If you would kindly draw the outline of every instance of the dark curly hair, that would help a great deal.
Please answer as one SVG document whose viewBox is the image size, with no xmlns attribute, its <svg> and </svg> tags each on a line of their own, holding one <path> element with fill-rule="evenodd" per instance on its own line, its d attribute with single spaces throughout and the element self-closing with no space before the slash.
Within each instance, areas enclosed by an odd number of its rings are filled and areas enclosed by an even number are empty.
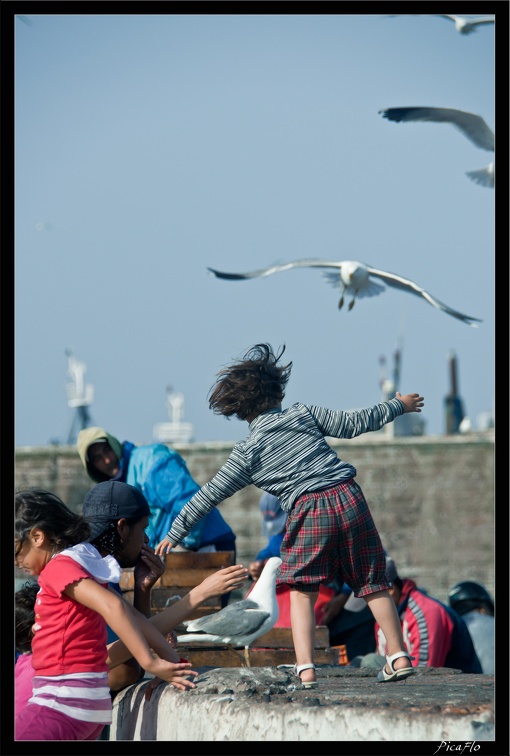
<svg viewBox="0 0 510 756">
<path fill-rule="evenodd" d="M 285 350 L 285 344 L 276 355 L 269 344 L 259 343 L 249 349 L 241 360 L 221 370 L 217 375 L 217 379 L 209 394 L 209 407 L 213 412 L 228 417 L 235 416 L 239 419 L 243 420 L 277 406 L 285 396 L 285 387 L 290 377 L 292 362 L 285 365 L 277 365 Z"/>
<path fill-rule="evenodd" d="M 31 653 L 31 643 L 33 635 L 32 630 L 35 620 L 35 601 L 39 588 L 38 583 L 33 581 L 27 581 L 15 593 L 15 644 L 16 650 L 22 653 Z"/>
<path fill-rule="evenodd" d="M 111 520 L 107 525 L 102 533 L 90 542 L 101 552 L 103 550 L 115 557 L 121 554 L 124 546 L 123 542 L 118 530 L 118 520 Z M 126 518 L 126 523 L 131 529 L 141 518 Z"/>
<path fill-rule="evenodd" d="M 23 543 L 28 537 L 33 528 L 39 529 L 47 535 L 56 552 L 66 548 L 88 540 L 90 536 L 90 527 L 83 516 L 73 512 L 54 494 L 42 489 L 33 488 L 16 492 L 15 500 L 15 556 L 19 553 Z"/>
</svg>

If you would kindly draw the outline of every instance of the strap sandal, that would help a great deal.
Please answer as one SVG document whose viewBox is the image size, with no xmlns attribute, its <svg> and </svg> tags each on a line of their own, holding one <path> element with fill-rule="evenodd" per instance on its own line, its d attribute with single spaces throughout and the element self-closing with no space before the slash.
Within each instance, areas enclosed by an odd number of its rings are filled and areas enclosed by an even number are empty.
<svg viewBox="0 0 510 756">
<path fill-rule="evenodd" d="M 390 670 L 389 674 L 386 670 L 386 664 L 378 673 L 377 678 L 377 682 L 387 682 L 403 680 L 412 675 L 415 674 L 415 668 L 411 666 L 399 669 L 395 669 L 393 665 L 394 661 L 399 658 L 405 657 L 411 662 L 415 657 L 409 655 L 409 653 L 405 651 L 400 651 L 390 656 L 386 655 L 386 660 Z"/>
<path fill-rule="evenodd" d="M 311 663 L 307 663 L 302 665 L 294 665 L 293 669 L 294 673 L 301 681 L 303 688 L 308 689 L 314 688 L 318 687 L 318 681 L 311 681 L 305 682 L 301 680 L 300 675 L 302 671 L 309 669 L 316 670 L 315 664 Z"/>
</svg>

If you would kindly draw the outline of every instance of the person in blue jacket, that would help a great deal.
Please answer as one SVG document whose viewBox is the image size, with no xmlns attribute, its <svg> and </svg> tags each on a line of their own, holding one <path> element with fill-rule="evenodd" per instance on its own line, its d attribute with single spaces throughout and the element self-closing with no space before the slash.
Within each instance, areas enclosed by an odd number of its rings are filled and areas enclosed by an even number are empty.
<svg viewBox="0 0 510 756">
<path fill-rule="evenodd" d="M 176 451 L 161 443 L 137 446 L 128 441 L 121 442 L 101 427 L 93 426 L 80 431 L 77 441 L 78 453 L 89 477 L 96 483 L 112 480 L 118 480 L 138 488 L 144 495 L 150 505 L 151 515 L 146 531 L 150 545 L 153 549 L 163 539 L 183 507 L 200 488 L 190 474 L 185 461 Z M 216 507 L 195 525 L 181 543 L 184 549 L 194 551 L 233 551 L 235 560 L 235 534 Z"/>
</svg>

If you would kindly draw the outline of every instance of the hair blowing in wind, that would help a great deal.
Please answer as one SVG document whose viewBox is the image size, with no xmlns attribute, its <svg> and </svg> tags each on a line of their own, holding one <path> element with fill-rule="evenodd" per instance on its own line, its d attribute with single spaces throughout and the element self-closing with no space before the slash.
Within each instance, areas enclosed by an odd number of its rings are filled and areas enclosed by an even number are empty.
<svg viewBox="0 0 510 756">
<path fill-rule="evenodd" d="M 275 354 L 270 344 L 259 343 L 249 349 L 241 360 L 219 371 L 216 382 L 210 391 L 209 406 L 215 414 L 220 414 L 230 418 L 232 414 L 243 421 L 255 413 L 259 413 L 278 405 L 285 397 L 285 387 L 289 379 L 292 366 L 292 361 L 285 365 L 277 365 L 285 350 L 285 345 Z"/>
</svg>

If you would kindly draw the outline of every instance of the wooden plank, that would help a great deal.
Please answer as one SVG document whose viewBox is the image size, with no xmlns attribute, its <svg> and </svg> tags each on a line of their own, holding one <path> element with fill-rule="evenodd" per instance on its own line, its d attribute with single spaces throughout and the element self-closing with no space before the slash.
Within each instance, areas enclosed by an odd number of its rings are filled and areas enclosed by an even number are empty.
<svg viewBox="0 0 510 756">
<path fill-rule="evenodd" d="M 152 590 L 158 590 L 162 588 L 175 588 L 175 592 L 179 592 L 179 588 L 186 589 L 185 592 L 198 585 L 211 574 L 217 571 L 215 567 L 214 569 L 205 568 L 203 569 L 192 569 L 186 570 L 182 569 L 165 571 L 163 574 L 155 583 Z M 121 590 L 134 590 L 134 569 L 126 569 L 122 571 L 120 583 Z"/>
<path fill-rule="evenodd" d="M 257 639 L 255 643 L 257 648 L 293 648 L 292 632 L 290 628 L 273 628 L 272 630 Z M 330 644 L 329 635 L 329 630 L 327 626 L 317 626 L 315 630 L 315 649 L 322 648 L 329 648 Z"/>
<path fill-rule="evenodd" d="M 215 646 L 204 646 L 200 648 L 182 645 L 180 644 L 178 650 L 181 656 L 191 662 L 194 668 L 207 666 L 220 667 L 238 667 L 247 666 L 244 653 L 244 649 L 240 649 L 221 645 Z M 294 649 L 271 649 L 249 648 L 250 667 L 275 667 L 281 664 L 294 664 L 296 659 Z M 337 664 L 337 658 L 331 649 L 314 649 L 314 660 L 316 664 Z"/>
<path fill-rule="evenodd" d="M 200 568 L 193 567 L 188 569 L 184 568 L 174 569 L 167 569 L 154 586 L 154 588 L 163 587 L 179 586 L 192 588 L 198 585 L 209 576 L 221 568 L 218 567 L 210 568 L 207 567 Z"/>
<path fill-rule="evenodd" d="M 153 590 L 163 587 L 181 587 L 192 588 L 199 584 L 211 574 L 223 568 L 234 564 L 234 551 L 222 551 L 220 552 L 172 552 L 164 556 L 165 571 L 161 577 L 154 585 Z M 134 590 L 134 568 L 126 568 L 122 570 L 120 585 L 121 590 Z"/>
<path fill-rule="evenodd" d="M 203 552 L 183 551 L 173 551 L 164 556 L 163 559 L 167 570 L 184 568 L 189 569 L 197 568 L 198 569 L 207 569 L 214 571 L 234 564 L 234 551 Z"/>
</svg>

